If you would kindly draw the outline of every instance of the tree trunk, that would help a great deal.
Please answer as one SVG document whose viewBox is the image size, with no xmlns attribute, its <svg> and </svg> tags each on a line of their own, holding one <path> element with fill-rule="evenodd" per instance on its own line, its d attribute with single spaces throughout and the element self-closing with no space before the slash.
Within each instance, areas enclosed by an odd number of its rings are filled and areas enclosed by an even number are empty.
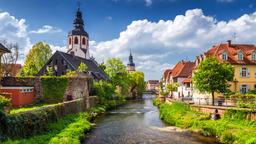
<svg viewBox="0 0 256 144">
<path fill-rule="evenodd" d="M 214 92 L 212 92 L 212 105 L 214 105 Z"/>
</svg>

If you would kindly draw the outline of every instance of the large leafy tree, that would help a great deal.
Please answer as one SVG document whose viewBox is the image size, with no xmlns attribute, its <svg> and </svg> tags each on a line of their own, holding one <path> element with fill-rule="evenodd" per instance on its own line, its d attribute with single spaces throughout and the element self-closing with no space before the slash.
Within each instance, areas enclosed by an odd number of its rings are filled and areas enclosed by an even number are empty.
<svg viewBox="0 0 256 144">
<path fill-rule="evenodd" d="M 119 58 L 111 58 L 109 59 L 108 59 L 105 65 L 106 67 L 105 71 L 109 77 L 113 86 L 117 87 L 117 86 L 121 88 L 122 94 L 126 94 L 124 93 L 128 92 L 129 84 L 129 80 L 128 73 L 126 69 L 126 67 L 123 63 Z"/>
<path fill-rule="evenodd" d="M 39 42 L 34 45 L 33 45 L 32 49 L 31 49 L 26 57 L 23 69 L 24 76 L 34 76 L 42 67 L 48 60 L 52 55 L 52 51 L 49 45 L 42 42 Z"/>
<path fill-rule="evenodd" d="M 145 73 L 138 71 L 133 72 L 129 73 L 130 85 L 130 92 L 132 93 L 136 90 L 137 93 L 140 97 L 142 94 L 145 90 L 144 74 Z"/>
<path fill-rule="evenodd" d="M 232 66 L 232 65 L 225 63 L 219 63 L 217 59 L 213 57 L 207 57 L 205 60 L 200 63 L 197 69 L 194 73 L 193 78 L 193 83 L 196 88 L 201 92 L 204 92 L 211 93 L 212 97 L 212 105 L 214 105 L 214 94 L 215 92 L 222 93 L 226 92 L 228 90 L 229 86 L 228 81 L 232 81 L 234 76 L 234 69 Z"/>
</svg>

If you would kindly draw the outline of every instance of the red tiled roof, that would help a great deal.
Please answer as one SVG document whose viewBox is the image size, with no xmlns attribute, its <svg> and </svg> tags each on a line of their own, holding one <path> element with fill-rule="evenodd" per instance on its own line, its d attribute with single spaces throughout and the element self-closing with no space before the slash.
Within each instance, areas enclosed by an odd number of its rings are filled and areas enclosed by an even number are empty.
<svg viewBox="0 0 256 144">
<path fill-rule="evenodd" d="M 220 44 L 216 46 L 214 46 L 206 52 L 204 53 L 206 57 L 207 56 L 213 56 L 217 58 L 220 62 L 224 62 L 224 59 L 223 61 L 221 55 L 223 52 L 227 52 L 228 56 L 228 60 L 226 62 L 230 63 L 231 64 L 248 64 L 246 65 L 256 64 L 256 61 L 251 60 L 251 55 L 253 51 L 256 51 L 256 49 L 255 45 L 245 44 L 231 44 L 231 41 L 230 43 L 222 44 Z M 238 60 L 237 53 L 240 51 L 242 51 L 244 55 L 243 60 Z"/>
<path fill-rule="evenodd" d="M 178 77 L 189 77 L 187 76 L 191 75 L 192 71 L 194 68 L 195 64 L 194 62 L 186 61 L 181 61 L 177 63 L 173 69 L 171 75 L 173 78 Z"/>
<path fill-rule="evenodd" d="M 167 69 L 164 71 L 163 80 L 166 80 L 168 76 L 169 73 L 172 72 L 172 69 Z"/>
<path fill-rule="evenodd" d="M 182 83 L 191 83 L 192 81 L 192 74 L 188 76 Z"/>
</svg>

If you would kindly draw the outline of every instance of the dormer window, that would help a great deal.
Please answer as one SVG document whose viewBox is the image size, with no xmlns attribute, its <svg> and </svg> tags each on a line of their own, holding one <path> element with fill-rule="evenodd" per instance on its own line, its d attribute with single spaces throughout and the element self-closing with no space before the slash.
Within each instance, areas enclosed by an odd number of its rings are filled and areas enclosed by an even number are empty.
<svg viewBox="0 0 256 144">
<path fill-rule="evenodd" d="M 252 60 L 255 60 L 256 62 L 256 51 L 253 51 L 252 54 Z"/>
<path fill-rule="evenodd" d="M 222 55 L 222 60 L 228 60 L 228 54 L 225 52 L 223 52 Z"/>
<path fill-rule="evenodd" d="M 244 56 L 242 51 L 239 51 L 237 55 L 238 55 L 238 60 L 243 60 Z"/>
</svg>

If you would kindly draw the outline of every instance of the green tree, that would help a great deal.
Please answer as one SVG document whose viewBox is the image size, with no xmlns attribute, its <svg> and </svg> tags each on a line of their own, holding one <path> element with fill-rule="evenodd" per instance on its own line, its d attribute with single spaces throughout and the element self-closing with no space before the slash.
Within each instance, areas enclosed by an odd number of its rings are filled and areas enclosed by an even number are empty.
<svg viewBox="0 0 256 144">
<path fill-rule="evenodd" d="M 119 58 L 110 58 L 112 59 L 108 59 L 105 65 L 106 65 L 105 73 L 106 71 L 106 73 L 109 77 L 113 86 L 122 88 L 121 89 L 121 94 L 127 94 L 127 93 L 129 89 L 129 80 L 128 73 L 126 69 L 126 67 L 123 63 Z"/>
<path fill-rule="evenodd" d="M 129 78 L 130 90 L 131 94 L 136 88 L 137 95 L 138 94 L 140 97 L 142 94 L 145 90 L 145 84 L 144 77 L 144 73 L 139 71 L 137 71 L 129 73 Z"/>
<path fill-rule="evenodd" d="M 166 89 L 167 87 L 167 92 L 170 93 L 171 91 L 171 96 L 173 96 L 173 92 L 176 91 L 177 91 L 179 85 L 177 84 L 179 83 L 169 83 L 168 85 L 167 83 Z"/>
<path fill-rule="evenodd" d="M 215 92 L 222 93 L 226 92 L 228 90 L 229 86 L 228 81 L 232 81 L 234 76 L 234 69 L 232 66 L 232 65 L 225 63 L 219 63 L 217 59 L 212 57 L 207 57 L 205 60 L 200 63 L 197 69 L 194 73 L 193 78 L 193 83 L 196 88 L 201 92 L 204 92 L 211 93 L 212 97 L 212 105 L 214 105 L 214 94 Z"/>
<path fill-rule="evenodd" d="M 42 67 L 48 60 L 52 55 L 52 51 L 49 45 L 42 42 L 39 42 L 34 45 L 33 46 L 30 50 L 27 56 L 26 57 L 24 65 L 23 70 L 25 76 L 34 76 Z"/>
<path fill-rule="evenodd" d="M 106 67 L 104 63 L 100 63 L 102 64 L 99 64 L 99 68 L 103 71 L 105 71 Z"/>
<path fill-rule="evenodd" d="M 82 63 L 81 62 L 77 70 L 77 72 L 83 73 L 81 72 L 86 72 L 88 68 L 86 64 Z"/>
</svg>

